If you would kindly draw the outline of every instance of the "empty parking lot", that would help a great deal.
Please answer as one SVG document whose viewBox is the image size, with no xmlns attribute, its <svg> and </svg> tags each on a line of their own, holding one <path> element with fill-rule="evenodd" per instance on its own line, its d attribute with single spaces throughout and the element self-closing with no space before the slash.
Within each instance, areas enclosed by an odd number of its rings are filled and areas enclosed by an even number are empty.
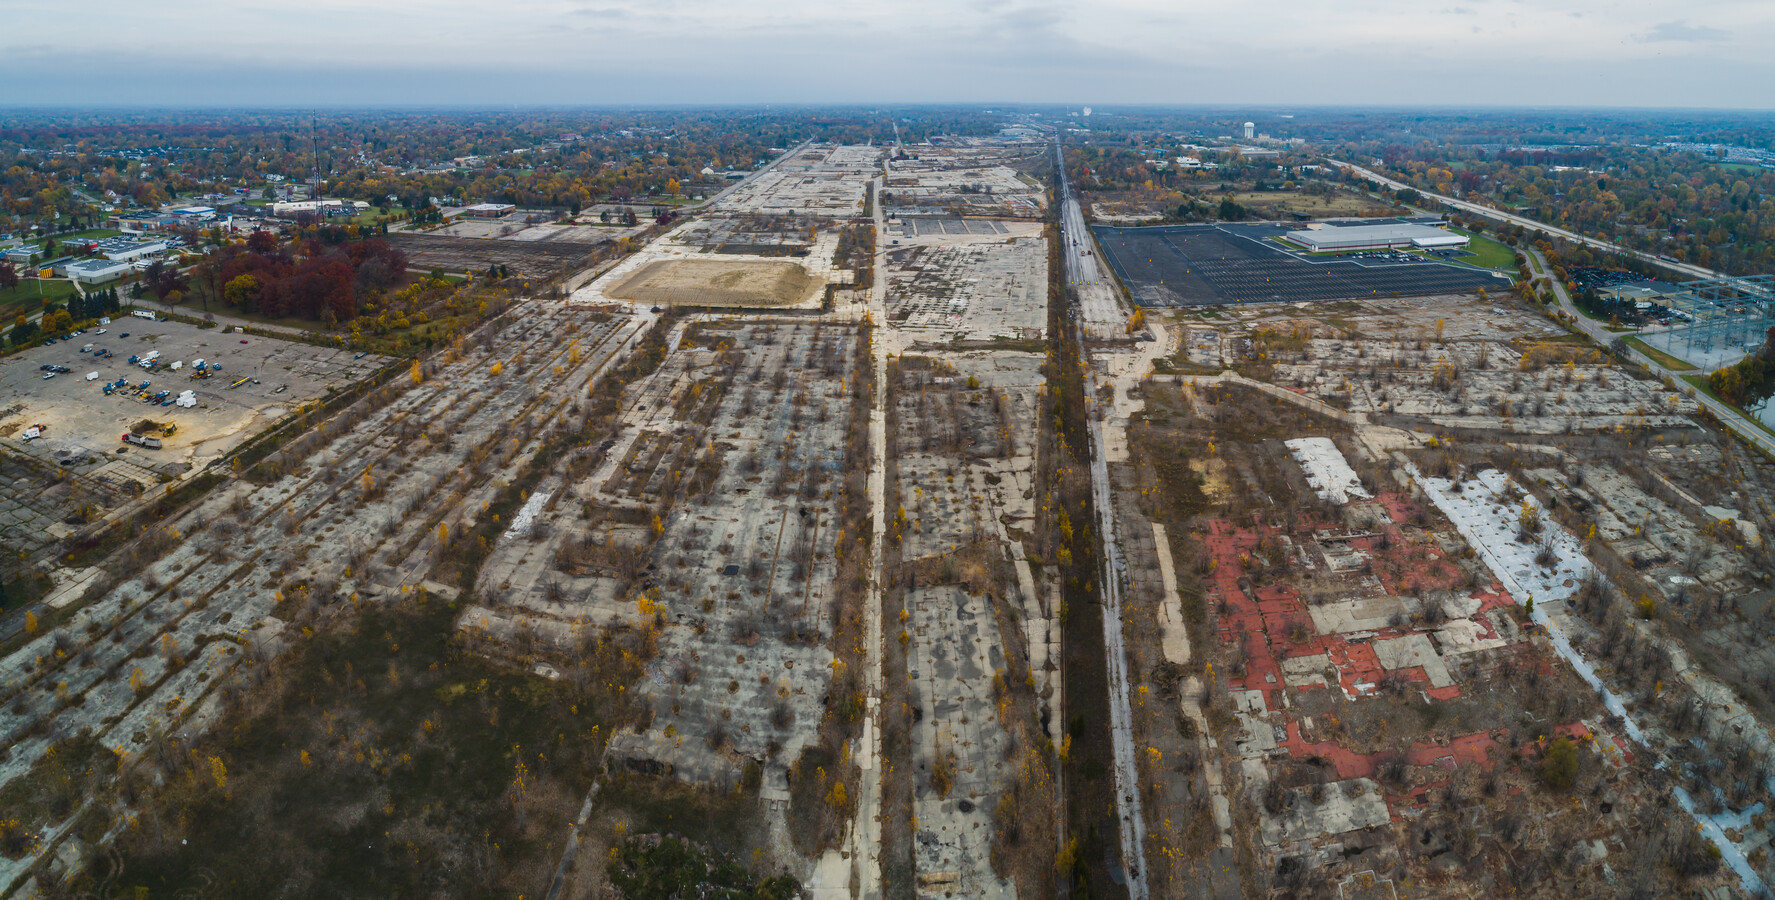
<svg viewBox="0 0 1775 900">
<path fill-rule="evenodd" d="M 1270 232 L 1281 233 L 1281 226 L 1192 225 L 1145 228 L 1098 227 L 1093 230 L 1110 263 L 1138 303 L 1148 306 L 1184 306 L 1286 301 L 1315 301 L 1468 292 L 1482 287 L 1495 290 L 1509 287 L 1509 281 L 1481 271 L 1433 262 L 1376 262 L 1310 258 L 1293 255 L 1262 241 Z"/>
</svg>

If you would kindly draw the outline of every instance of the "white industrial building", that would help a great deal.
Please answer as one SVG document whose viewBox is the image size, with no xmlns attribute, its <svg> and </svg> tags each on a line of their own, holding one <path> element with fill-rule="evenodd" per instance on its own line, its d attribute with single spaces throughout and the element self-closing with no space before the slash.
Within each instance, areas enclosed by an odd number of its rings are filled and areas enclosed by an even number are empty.
<svg viewBox="0 0 1775 900">
<path fill-rule="evenodd" d="M 1445 249 L 1466 247 L 1470 241 L 1466 236 L 1430 226 L 1410 224 L 1385 224 L 1357 226 L 1324 226 L 1287 233 L 1286 239 L 1316 252 L 1403 248 L 1426 249 Z"/>
<path fill-rule="evenodd" d="M 513 204 L 487 202 L 472 205 L 465 208 L 462 213 L 470 216 L 492 218 L 501 217 L 515 212 L 516 208 Z"/>
<path fill-rule="evenodd" d="M 116 280 L 132 270 L 132 265 L 127 262 L 96 258 L 69 263 L 64 270 L 67 277 L 82 284 L 94 285 Z"/>
<path fill-rule="evenodd" d="M 278 216 L 289 216 L 304 212 L 317 212 L 325 214 L 347 214 L 370 208 L 369 203 L 362 201 L 353 201 L 337 199 L 318 199 L 283 202 L 275 202 L 269 205 L 272 214 Z"/>
<path fill-rule="evenodd" d="M 129 262 L 163 252 L 169 248 L 167 241 L 155 241 L 137 242 L 119 238 L 101 240 L 97 246 L 98 253 L 107 260 L 118 262 Z"/>
</svg>

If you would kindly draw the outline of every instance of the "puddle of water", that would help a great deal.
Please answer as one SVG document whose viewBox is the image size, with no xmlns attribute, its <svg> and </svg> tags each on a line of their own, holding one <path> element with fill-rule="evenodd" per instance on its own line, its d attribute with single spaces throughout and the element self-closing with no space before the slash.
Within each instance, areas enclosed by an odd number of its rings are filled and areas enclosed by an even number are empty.
<svg viewBox="0 0 1775 900">
<path fill-rule="evenodd" d="M 1744 407 L 1746 413 L 1764 425 L 1775 429 L 1775 395 L 1765 397 L 1753 404 L 1749 404 Z"/>
</svg>

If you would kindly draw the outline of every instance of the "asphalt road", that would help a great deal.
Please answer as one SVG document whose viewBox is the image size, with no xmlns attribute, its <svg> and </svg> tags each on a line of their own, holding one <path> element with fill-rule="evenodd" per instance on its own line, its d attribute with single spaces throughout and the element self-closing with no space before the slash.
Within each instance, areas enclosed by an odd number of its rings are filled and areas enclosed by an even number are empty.
<svg viewBox="0 0 1775 900">
<path fill-rule="evenodd" d="M 775 158 L 768 163 L 701 202 L 676 208 L 675 212 L 681 213 L 711 209 L 733 192 L 762 174 L 774 168 L 784 160 L 790 158 L 813 142 L 811 138 Z"/>
<path fill-rule="evenodd" d="M 1506 222 L 1542 232 L 1597 249 L 1630 257 L 1696 278 L 1717 278 L 1726 277 L 1723 273 L 1700 266 L 1663 259 L 1653 254 L 1628 249 L 1612 242 L 1579 234 L 1524 217 L 1504 212 L 1491 207 L 1438 194 L 1423 191 L 1363 167 L 1333 159 L 1331 163 L 1345 168 L 1375 182 L 1396 190 L 1407 189 L 1417 190 L 1423 196 L 1455 208 L 1497 221 Z"/>
<path fill-rule="evenodd" d="M 1627 256 L 1696 278 L 1723 278 L 1725 274 L 1705 267 L 1661 259 L 1655 255 L 1628 249 L 1614 243 L 1586 236 L 1477 204 L 1441 195 L 1419 191 L 1424 196 L 1477 215 L 1534 229 L 1594 248 Z M 1675 388 L 1707 409 L 1731 431 L 1766 454 L 1775 457 L 1775 439 L 1741 412 L 1718 400 L 1681 378 L 1672 375 Z M 1549 274 L 1535 278 L 1550 285 L 1561 307 L 1572 319 L 1577 329 L 1606 349 L 1618 335 L 1576 309 L 1565 287 Z M 1353 164 L 1332 160 L 1333 164 L 1342 166 L 1366 178 L 1394 189 L 1407 189 L 1411 186 Z M 1629 345 L 1628 356 L 1654 372 L 1669 371 L 1645 354 Z M 1529 248 L 1545 273 L 1553 270 L 1543 255 Z"/>
<path fill-rule="evenodd" d="M 1738 410 L 1720 401 L 1673 373 L 1670 379 L 1676 390 L 1689 397 L 1708 410 L 1728 429 L 1769 456 L 1775 457 L 1775 438 Z M 1550 285 L 1562 310 L 1569 315 L 1577 329 L 1606 350 L 1615 339 L 1624 335 L 1609 331 L 1604 324 L 1583 315 L 1575 306 L 1566 288 L 1550 275 L 1538 275 L 1535 280 Z M 1628 345 L 1627 355 L 1654 373 L 1669 372 L 1648 355 Z M 1551 267 L 1539 251 L 1529 249 L 1544 272 L 1551 273 Z"/>
</svg>

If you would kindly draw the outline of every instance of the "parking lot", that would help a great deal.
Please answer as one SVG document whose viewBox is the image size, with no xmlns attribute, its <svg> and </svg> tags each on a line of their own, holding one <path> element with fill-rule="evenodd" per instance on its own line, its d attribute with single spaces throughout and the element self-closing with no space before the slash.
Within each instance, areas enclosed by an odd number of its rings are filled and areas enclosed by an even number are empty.
<svg viewBox="0 0 1775 900">
<path fill-rule="evenodd" d="M 0 359 L 0 388 L 9 398 L 8 406 L 0 412 L 0 441 L 9 449 L 61 465 L 79 460 L 111 458 L 125 447 L 119 437 L 144 419 L 175 426 L 159 450 L 126 449 L 129 461 L 164 471 L 219 456 L 276 420 L 296 404 L 322 396 L 370 374 L 386 361 L 381 357 L 199 327 L 185 323 L 120 317 L 105 327 L 106 334 L 92 332 Z M 188 409 L 170 403 L 186 390 L 195 391 L 196 405 Z M 152 371 L 128 360 L 158 352 Z M 200 358 L 214 374 L 206 378 L 194 377 L 195 365 Z M 57 366 L 71 371 L 47 379 L 43 366 Z M 103 388 L 122 379 L 128 386 L 106 394 Z M 146 381 L 148 399 L 167 391 L 165 398 L 145 401 L 141 387 Z M 40 435 L 27 442 L 25 433 L 40 425 Z"/>
<path fill-rule="evenodd" d="M 1096 234 L 1109 262 L 1140 304 L 1150 306 L 1220 305 L 1233 303 L 1315 301 L 1470 292 L 1482 287 L 1492 290 L 1509 288 L 1509 281 L 1478 270 L 1447 265 L 1415 257 L 1409 262 L 1389 258 L 1308 260 L 1264 243 L 1265 231 L 1281 227 L 1219 225 L 1144 228 L 1096 227 Z"/>
</svg>

